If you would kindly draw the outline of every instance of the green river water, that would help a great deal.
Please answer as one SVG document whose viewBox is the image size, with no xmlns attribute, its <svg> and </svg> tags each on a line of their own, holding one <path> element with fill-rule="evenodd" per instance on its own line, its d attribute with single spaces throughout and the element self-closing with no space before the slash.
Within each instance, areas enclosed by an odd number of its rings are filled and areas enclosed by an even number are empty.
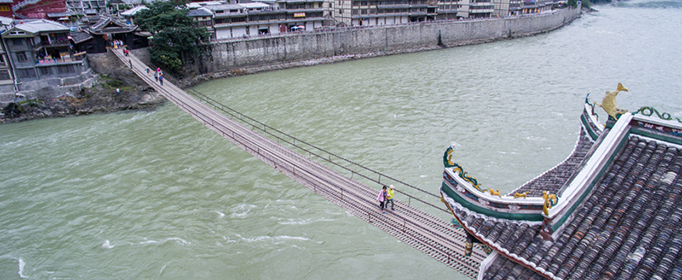
<svg viewBox="0 0 682 280">
<path fill-rule="evenodd" d="M 170 103 L 153 110 L 41 120 L 0 125 L 0 279 L 467 279 L 461 274 L 357 218 L 256 159 L 224 139 Z M 287 70 L 206 82 L 194 88 L 245 114 L 334 153 L 437 194 L 441 180 L 443 151 L 452 144 L 456 147 L 453 158 L 485 186 L 510 191 L 564 160 L 569 155 L 578 137 L 579 115 L 587 92 L 597 102 L 620 81 L 631 90 L 618 96 L 619 107 L 634 110 L 646 105 L 682 118 L 682 3 L 678 1 L 635 1 L 596 7 L 600 12 L 585 14 L 570 25 L 547 34 L 486 44 Z M 449 221 L 449 215 L 414 204 Z M 439 205 L 438 200 L 410 192 Z"/>
</svg>

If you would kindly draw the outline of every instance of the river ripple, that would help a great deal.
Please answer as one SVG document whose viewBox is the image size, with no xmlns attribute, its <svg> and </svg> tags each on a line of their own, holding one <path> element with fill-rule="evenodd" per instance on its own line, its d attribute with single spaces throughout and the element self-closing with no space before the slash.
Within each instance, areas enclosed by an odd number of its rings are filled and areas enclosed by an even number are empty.
<svg viewBox="0 0 682 280">
<path fill-rule="evenodd" d="M 42 120 L 0 126 L 0 154 L 4 161 L 0 174 L 0 279 L 191 279 L 349 279 L 406 279 L 465 278 L 456 272 L 345 212 L 224 140 L 171 104 L 156 110 Z M 632 91 L 619 94 L 619 106 L 632 110 L 648 105 L 682 117 L 678 94 L 682 81 L 681 14 L 679 1 L 631 1 L 612 6 L 598 6 L 600 12 L 586 15 L 564 28 L 537 36 L 474 46 L 316 66 L 213 81 L 194 87 L 230 106 L 279 129 L 369 167 L 437 193 L 440 182 L 443 152 L 448 145 L 456 145 L 454 159 L 485 186 L 509 191 L 565 159 L 577 139 L 579 114 L 585 96 L 590 90 L 595 101 L 621 81 Z"/>
</svg>

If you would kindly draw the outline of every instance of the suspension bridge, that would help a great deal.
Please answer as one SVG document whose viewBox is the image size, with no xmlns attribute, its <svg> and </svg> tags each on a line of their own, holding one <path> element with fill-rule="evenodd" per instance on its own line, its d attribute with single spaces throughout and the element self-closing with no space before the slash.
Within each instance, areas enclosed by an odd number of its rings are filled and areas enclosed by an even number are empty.
<svg viewBox="0 0 682 280">
<path fill-rule="evenodd" d="M 304 186 L 358 217 L 443 263 L 472 278 L 477 276 L 480 264 L 488 255 L 476 245 L 470 257 L 464 256 L 466 233 L 461 229 L 433 215 L 411 206 L 413 200 L 448 213 L 448 210 L 402 191 L 395 191 L 408 199 L 408 203 L 395 199 L 395 210 L 382 214 L 375 201 L 378 191 L 359 182 L 354 177 L 360 178 L 382 185 L 381 180 L 396 182 L 400 185 L 423 193 L 439 200 L 439 196 L 385 175 L 326 151 L 259 122 L 236 111 L 199 92 L 192 90 L 185 91 L 165 79 L 163 85 L 154 79 L 152 72 L 147 73 L 147 66 L 132 54 L 125 56 L 122 49 L 110 49 L 114 54 L 140 78 L 168 100 L 206 126 L 252 155 Z M 326 165 L 331 165 L 351 175 L 346 176 Z M 314 159 L 324 161 L 326 166 Z M 297 148 L 297 152 L 288 147 Z"/>
</svg>

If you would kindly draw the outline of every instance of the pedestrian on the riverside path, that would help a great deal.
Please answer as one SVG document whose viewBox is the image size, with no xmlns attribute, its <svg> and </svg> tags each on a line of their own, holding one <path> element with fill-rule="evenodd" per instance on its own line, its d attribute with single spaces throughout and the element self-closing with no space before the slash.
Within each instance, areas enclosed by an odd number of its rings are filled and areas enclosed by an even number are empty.
<svg viewBox="0 0 682 280">
<path fill-rule="evenodd" d="M 146 69 L 146 73 L 149 74 L 150 72 L 150 68 L 147 67 Z"/>
<path fill-rule="evenodd" d="M 131 69 L 133 69 L 132 61 L 129 59 L 130 70 Z"/>
<path fill-rule="evenodd" d="M 378 196 L 376 200 L 377 201 L 380 203 L 379 206 L 382 212 L 382 214 L 385 214 L 384 208 L 387 195 L 387 187 L 385 186 L 384 185 Z"/>
<path fill-rule="evenodd" d="M 390 185 L 387 191 L 387 200 L 385 204 L 385 207 L 388 208 L 388 205 L 390 201 L 391 206 L 391 210 L 395 211 L 394 206 L 394 189 L 395 189 L 393 185 Z"/>
<path fill-rule="evenodd" d="M 159 78 L 157 71 L 156 73 L 155 71 L 154 76 L 155 81 L 158 81 L 158 76 Z"/>
<path fill-rule="evenodd" d="M 159 78 L 160 85 L 163 86 L 163 75 L 160 75 Z"/>
</svg>

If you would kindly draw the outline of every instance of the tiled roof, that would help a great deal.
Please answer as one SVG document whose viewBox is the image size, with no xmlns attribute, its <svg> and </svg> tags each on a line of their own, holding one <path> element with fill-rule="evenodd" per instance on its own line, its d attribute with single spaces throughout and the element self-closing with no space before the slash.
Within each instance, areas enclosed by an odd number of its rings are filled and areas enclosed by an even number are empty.
<svg viewBox="0 0 682 280">
<path fill-rule="evenodd" d="M 57 31 L 62 31 L 67 32 L 71 29 L 63 25 L 53 21 L 41 19 L 39 20 L 25 20 L 24 23 L 16 24 L 14 28 L 18 29 L 35 34 L 40 32 Z"/>
<path fill-rule="evenodd" d="M 135 25 L 126 25 L 126 24 L 113 19 L 109 17 L 102 17 L 93 25 L 89 29 L 90 32 L 94 34 L 111 33 L 125 33 L 132 32 L 138 27 Z"/>
<path fill-rule="evenodd" d="M 584 128 L 581 129 L 579 139 L 572 153 L 565 161 L 513 191 L 509 194 L 512 196 L 516 193 L 523 193 L 527 191 L 529 197 L 538 197 L 542 196 L 542 191 L 549 191 L 549 193 L 557 193 L 571 177 L 580 168 L 581 164 L 588 154 L 588 152 L 593 145 Z"/>
<path fill-rule="evenodd" d="M 202 7 L 201 8 L 193 9 L 189 10 L 188 15 L 190 17 L 203 17 L 212 16 L 213 14 L 209 9 Z"/>
<path fill-rule="evenodd" d="M 474 232 L 476 237 L 492 243 L 495 249 L 537 270 L 541 270 L 558 279 L 682 279 L 682 224 L 682 176 L 678 176 L 682 168 L 682 152 L 674 145 L 641 138 L 637 136 L 630 136 L 626 145 L 622 147 L 609 167 L 598 180 L 593 190 L 574 211 L 566 227 L 554 242 L 544 240 L 539 236 L 540 225 L 530 226 L 524 223 L 493 219 L 478 215 L 468 215 L 465 210 L 455 208 L 455 214 L 463 221 L 466 228 Z M 499 256 L 486 270 L 483 279 L 525 279 L 541 276 L 520 264 Z"/>
<path fill-rule="evenodd" d="M 89 33 L 85 32 L 77 31 L 71 31 L 70 34 L 71 38 L 76 44 L 81 43 L 88 40 L 92 38 L 92 37 Z"/>
</svg>

